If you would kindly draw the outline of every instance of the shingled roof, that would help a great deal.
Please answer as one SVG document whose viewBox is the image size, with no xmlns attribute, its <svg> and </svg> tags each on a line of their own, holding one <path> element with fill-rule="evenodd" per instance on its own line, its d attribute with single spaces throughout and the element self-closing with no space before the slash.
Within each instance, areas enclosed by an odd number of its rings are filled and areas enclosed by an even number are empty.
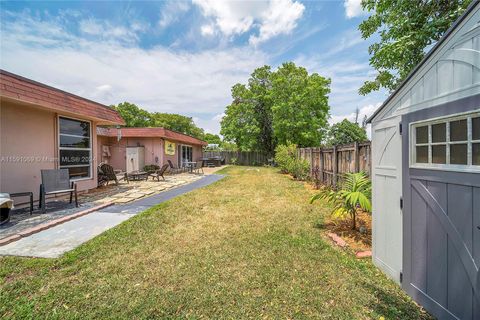
<svg viewBox="0 0 480 320">
<path fill-rule="evenodd" d="M 184 143 L 198 145 L 207 145 L 208 143 L 204 141 L 185 134 L 170 130 L 160 127 L 136 128 L 123 128 L 119 129 L 113 128 L 105 128 L 97 127 L 97 134 L 100 136 L 118 137 L 118 130 L 121 130 L 121 137 L 130 138 L 155 137 L 163 138 Z"/>
<path fill-rule="evenodd" d="M 41 83 L 0 69 L 0 96 L 2 100 L 9 100 L 31 105 L 51 110 L 57 112 L 80 116 L 96 121 L 100 124 L 107 125 L 123 125 L 124 121 L 118 113 L 110 107 Z"/>
</svg>

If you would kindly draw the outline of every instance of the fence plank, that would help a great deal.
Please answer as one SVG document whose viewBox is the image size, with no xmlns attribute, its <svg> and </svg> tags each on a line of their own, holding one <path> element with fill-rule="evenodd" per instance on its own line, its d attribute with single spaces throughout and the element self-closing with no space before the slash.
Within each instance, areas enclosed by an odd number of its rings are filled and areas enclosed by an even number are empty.
<svg viewBox="0 0 480 320">
<path fill-rule="evenodd" d="M 310 165 L 310 179 L 318 179 L 320 183 L 335 187 L 341 179 L 343 174 L 351 172 L 359 172 L 363 171 L 370 175 L 371 173 L 371 142 L 357 143 L 346 145 L 336 146 L 329 148 L 298 148 L 297 152 L 297 156 L 301 159 L 307 160 Z"/>
<path fill-rule="evenodd" d="M 261 152 L 255 151 L 204 151 L 202 155 L 203 158 L 218 157 L 225 159 L 225 164 L 231 164 L 234 157 L 237 164 L 244 165 L 263 165 L 268 164 L 268 155 Z"/>
</svg>

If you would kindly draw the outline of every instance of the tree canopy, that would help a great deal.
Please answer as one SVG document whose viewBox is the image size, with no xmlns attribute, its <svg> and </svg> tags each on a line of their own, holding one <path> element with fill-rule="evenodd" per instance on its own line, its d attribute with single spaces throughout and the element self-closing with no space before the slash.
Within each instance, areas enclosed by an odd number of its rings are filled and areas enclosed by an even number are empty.
<svg viewBox="0 0 480 320">
<path fill-rule="evenodd" d="M 232 103 L 226 108 L 225 115 L 221 123 L 221 132 L 225 140 L 233 142 L 242 150 L 257 150 L 273 154 L 276 146 L 280 144 L 294 143 L 300 146 L 316 146 L 320 144 L 328 125 L 327 121 L 329 114 L 328 95 L 330 91 L 330 80 L 315 73 L 309 75 L 305 68 L 296 66 L 293 62 L 283 63 L 276 71 L 272 71 L 270 66 L 264 66 L 254 70 L 246 85 L 242 84 L 237 84 L 232 87 Z"/>
<path fill-rule="evenodd" d="M 205 141 L 210 144 L 216 144 L 220 145 L 222 141 L 219 135 L 215 134 L 207 133 L 205 133 L 204 137 L 204 141 Z"/>
<path fill-rule="evenodd" d="M 192 118 L 177 114 L 155 112 L 151 113 L 129 102 L 118 103 L 118 106 L 112 106 L 122 117 L 126 123 L 126 127 L 162 127 L 198 138 L 203 140 L 205 134 L 203 129 L 196 126 Z"/>
<path fill-rule="evenodd" d="M 369 46 L 370 65 L 378 71 L 376 78 L 365 82 L 359 90 L 360 94 L 364 95 L 383 88 L 393 91 L 399 84 L 424 57 L 426 48 L 435 43 L 464 11 L 473 0 L 443 0 L 435 1 L 401 0 L 362 0 L 362 8 L 372 14 L 358 26 L 363 38 L 367 39 L 373 37 L 378 40 Z"/>
<path fill-rule="evenodd" d="M 353 123 L 346 119 L 331 126 L 328 133 L 327 145 L 337 145 L 350 144 L 356 142 L 363 142 L 368 140 L 367 134 L 365 129 L 357 124 Z"/>
</svg>

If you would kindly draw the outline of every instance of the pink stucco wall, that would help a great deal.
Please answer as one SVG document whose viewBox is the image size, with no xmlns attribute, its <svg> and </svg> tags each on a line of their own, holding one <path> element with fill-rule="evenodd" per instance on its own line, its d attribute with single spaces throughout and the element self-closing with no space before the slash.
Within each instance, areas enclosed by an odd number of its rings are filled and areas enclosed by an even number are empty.
<svg viewBox="0 0 480 320">
<path fill-rule="evenodd" d="M 38 193 L 41 182 L 40 169 L 58 169 L 57 120 L 59 114 L 39 108 L 2 101 L 0 105 L 0 191 L 10 193 L 30 191 L 34 193 L 34 198 L 38 201 Z M 96 157 L 93 157 L 92 178 L 77 181 L 78 190 L 85 190 L 97 187 Z M 92 146 L 97 146 L 96 134 L 92 136 Z M 15 198 L 17 204 L 28 200 L 25 198 Z M 96 132 L 96 124 L 92 121 L 92 133 Z M 95 147 L 92 152 L 95 156 Z"/>
<path fill-rule="evenodd" d="M 178 166 L 178 146 L 180 142 L 172 140 L 171 141 L 176 143 L 177 151 L 174 156 L 164 154 L 164 140 L 161 138 L 123 138 L 119 141 L 115 138 L 99 137 L 98 153 L 97 157 L 108 163 L 114 167 L 114 169 L 126 170 L 126 146 L 143 146 L 145 149 L 145 165 L 154 164 L 161 166 L 161 165 L 166 164 L 168 159 L 176 166 Z M 202 146 L 197 145 L 193 145 L 193 160 L 196 161 L 202 157 Z M 101 145 L 108 145 L 110 148 L 111 157 L 107 158 L 102 158 Z"/>
</svg>

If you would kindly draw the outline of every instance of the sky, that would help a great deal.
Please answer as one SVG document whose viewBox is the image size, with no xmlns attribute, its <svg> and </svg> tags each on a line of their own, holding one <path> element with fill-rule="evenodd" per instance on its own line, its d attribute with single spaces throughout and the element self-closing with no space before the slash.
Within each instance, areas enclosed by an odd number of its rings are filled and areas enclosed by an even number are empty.
<svg viewBox="0 0 480 320">
<path fill-rule="evenodd" d="M 356 107 L 360 109 L 360 117 L 372 114 L 387 97 L 386 91 L 381 91 L 364 96 L 358 95 L 358 89 L 364 81 L 375 77 L 375 70 L 369 66 L 368 46 L 374 41 L 362 39 L 357 26 L 368 14 L 362 11 L 359 0 L 315 1 L 287 0 L 263 1 L 235 1 L 193 0 L 189 1 L 130 1 L 116 2 L 96 1 L 0 2 L 0 68 L 107 105 L 128 101 L 150 111 L 177 113 L 192 117 L 197 125 L 212 133 L 219 133 L 221 120 L 226 106 L 231 102 L 231 87 L 237 83 L 246 83 L 252 70 L 267 64 L 276 68 L 284 62 L 291 61 L 332 80 L 329 102 L 332 124 L 347 118 L 352 121 Z"/>
</svg>

